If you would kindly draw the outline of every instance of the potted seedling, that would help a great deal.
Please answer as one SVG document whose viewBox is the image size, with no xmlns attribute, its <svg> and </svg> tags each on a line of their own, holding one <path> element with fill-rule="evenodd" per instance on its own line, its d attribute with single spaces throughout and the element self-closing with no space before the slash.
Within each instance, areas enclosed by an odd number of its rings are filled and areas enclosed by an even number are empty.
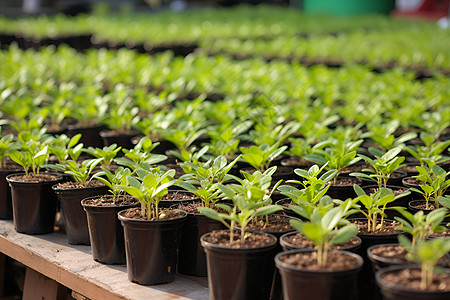
<svg viewBox="0 0 450 300">
<path fill-rule="evenodd" d="M 114 160 L 122 148 L 116 144 L 114 144 L 107 146 L 102 147 L 104 148 L 99 148 L 89 147 L 83 151 L 91 155 L 95 158 L 101 158 L 100 162 L 101 166 L 111 170 L 117 166 L 114 164 Z"/>
<path fill-rule="evenodd" d="M 242 154 L 242 159 L 254 168 L 262 173 L 268 169 L 273 160 L 281 155 L 288 147 L 285 145 L 280 147 L 280 141 L 271 145 L 267 144 L 263 144 L 258 146 L 254 145 L 247 147 L 243 147 L 243 146 L 239 148 Z M 288 167 L 279 167 L 273 177 L 276 182 L 280 179 L 286 179 L 292 175 L 292 169 Z M 244 172 L 252 172 L 246 169 L 241 169 L 241 173 Z"/>
<path fill-rule="evenodd" d="M 114 173 L 101 166 L 102 171 L 95 173 L 92 179 L 100 181 L 109 188 L 107 194 L 100 195 L 86 198 L 80 202 L 86 212 L 88 224 L 89 234 L 93 257 L 96 261 L 107 264 L 126 264 L 124 234 L 122 225 L 117 217 L 117 213 L 122 210 L 138 206 L 138 201 L 125 193 L 123 187 L 128 185 L 128 176 L 132 176 L 132 172 L 129 168 L 120 167 L 114 170 Z"/>
<path fill-rule="evenodd" d="M 248 121 L 243 121 L 236 125 L 234 124 L 223 124 L 209 127 L 207 133 L 211 140 L 209 147 L 209 151 L 216 157 L 222 155 L 226 157 L 229 161 L 233 160 L 236 156 L 241 139 L 242 134 L 246 132 L 253 125 L 252 121 L 246 120 Z"/>
<path fill-rule="evenodd" d="M 130 281 L 146 285 L 151 285 L 171 282 L 175 279 L 177 259 L 177 252 L 179 247 L 182 225 L 188 214 L 180 210 L 172 209 L 159 210 L 159 202 L 168 193 L 168 189 L 178 181 L 173 179 L 176 170 L 162 172 L 157 168 L 146 167 L 146 169 L 136 169 L 138 177 L 128 176 L 128 186 L 121 187 L 140 202 L 140 208 L 132 208 L 119 212 L 118 216 L 124 228 L 125 243 L 128 277 Z"/>
<path fill-rule="evenodd" d="M 416 168 L 420 174 L 413 176 L 419 183 L 420 189 L 413 187 L 410 188 L 411 191 L 423 196 L 424 200 L 413 200 L 408 204 L 410 208 L 416 210 L 420 209 L 424 209 L 429 212 L 431 210 L 440 207 L 439 197 L 442 197 L 450 186 L 450 177 L 449 179 L 450 171 L 446 172 L 443 168 L 435 164 L 430 167 L 422 166 L 417 166 Z"/>
<path fill-rule="evenodd" d="M 160 163 L 167 159 L 167 156 L 159 154 L 153 154 L 152 152 L 159 144 L 159 142 L 153 143 L 151 139 L 145 136 L 141 138 L 137 144 L 131 149 L 126 149 L 122 148 L 122 152 L 124 153 L 124 157 L 119 157 L 114 159 L 114 162 L 119 165 L 125 166 L 129 168 L 134 171 L 142 164 L 146 164 L 151 165 Z"/>
<path fill-rule="evenodd" d="M 376 273 L 376 279 L 384 299 L 388 300 L 419 299 L 442 300 L 450 298 L 450 273 L 448 269 L 439 268 L 439 272 L 436 265 L 441 258 L 450 252 L 450 239 L 446 238 L 436 238 L 428 240 L 420 240 L 413 249 L 408 247 L 412 244 L 406 239 L 404 241 L 405 246 L 410 249 L 409 258 L 420 266 L 395 266 L 383 269 Z"/>
<path fill-rule="evenodd" d="M 183 229 L 179 254 L 178 270 L 180 273 L 198 276 L 207 276 L 206 256 L 200 243 L 200 237 L 205 234 L 213 230 L 224 229 L 223 224 L 200 213 L 197 209 L 199 207 L 208 207 L 214 209 L 216 203 L 221 199 L 220 195 L 221 193 L 217 184 L 226 182 L 236 177 L 228 174 L 238 160 L 239 156 L 229 163 L 225 156 L 219 156 L 213 160 L 202 163 L 194 160 L 186 161 L 180 165 L 187 173 L 179 178 L 181 181 L 177 185 L 195 194 L 201 201 L 185 205 L 181 205 L 180 209 L 187 211 L 188 215 L 185 223 Z M 205 150 L 209 149 L 206 146 Z"/>
<path fill-rule="evenodd" d="M 207 264 L 210 295 L 210 299 L 268 299 L 270 292 L 274 269 L 273 257 L 275 253 L 277 238 L 267 233 L 247 232 L 247 226 L 255 217 L 263 217 L 282 209 L 279 205 L 271 205 L 269 188 L 275 166 L 263 173 L 256 171 L 253 175 L 252 182 L 247 177 L 238 184 L 216 184 L 225 197 L 233 202 L 233 207 L 226 204 L 215 204 L 221 211 L 206 207 L 197 208 L 202 214 L 223 224 L 228 230 L 213 231 L 202 236 L 201 241 L 207 256 Z M 240 229 L 240 234 L 234 231 L 237 225 Z"/>
<path fill-rule="evenodd" d="M 323 214 L 318 211 L 311 213 L 309 222 L 292 219 L 291 223 L 297 230 L 301 232 L 313 242 L 317 250 L 295 250 L 279 253 L 275 259 L 277 267 L 280 271 L 284 288 L 283 293 L 284 299 L 303 299 L 320 300 L 327 299 L 340 300 L 355 299 L 357 276 L 363 265 L 363 260 L 360 256 L 350 252 L 338 250 L 330 251 L 332 245 L 346 242 L 356 235 L 357 226 L 353 224 L 344 225 L 349 221 L 344 221 L 345 211 L 344 206 L 348 207 L 348 202 L 340 206 L 332 208 Z"/>
<path fill-rule="evenodd" d="M 66 161 L 63 165 L 55 165 L 54 169 L 61 170 L 66 174 L 72 177 L 72 181 L 55 184 L 52 188 L 58 196 L 62 216 L 64 221 L 67 239 L 70 244 L 75 244 L 90 245 L 89 233 L 86 214 L 81 205 L 81 201 L 85 198 L 106 193 L 108 188 L 101 182 L 97 180 L 92 180 L 92 173 L 95 167 L 100 164 L 103 158 L 98 158 L 94 159 L 88 159 L 81 162 L 70 160 Z"/>
<path fill-rule="evenodd" d="M 329 182 L 330 188 L 328 191 L 328 195 L 333 198 L 344 200 L 350 197 L 354 197 L 356 196 L 353 191 L 353 185 L 359 183 L 358 179 L 345 176 L 339 176 L 343 170 L 343 169 L 353 165 L 362 159 L 361 157 L 356 157 L 359 146 L 363 143 L 362 139 L 355 141 L 349 141 L 342 139 L 329 138 L 325 141 L 319 143 L 313 146 L 312 153 L 305 156 L 305 159 L 321 165 L 326 165 L 325 170 L 337 170 L 337 173 L 333 180 Z"/>
<path fill-rule="evenodd" d="M 436 209 L 426 216 L 423 211 L 417 211 L 414 215 L 402 208 L 397 208 L 403 217 L 395 217 L 395 220 L 402 224 L 396 228 L 402 230 L 411 236 L 411 242 L 405 235 L 398 235 L 399 244 L 385 244 L 375 245 L 369 248 L 367 254 L 373 265 L 374 270 L 378 270 L 382 268 L 398 265 L 403 265 L 412 263 L 409 259 L 408 252 L 415 248 L 417 244 L 430 237 L 432 234 L 446 231 L 447 228 L 441 225 L 447 212 L 445 208 Z"/>
<path fill-rule="evenodd" d="M 51 187 L 56 183 L 62 180 L 62 176 L 48 173 L 41 173 L 40 169 L 46 162 L 48 158 L 48 146 L 42 141 L 42 137 L 39 133 L 27 131 L 22 131 L 17 135 L 19 151 L 14 149 L 9 152 L 9 157 L 23 168 L 25 173 L 13 174 L 8 175 L 6 179 L 11 188 L 14 225 L 16 231 L 28 234 L 41 234 L 53 232 L 55 219 L 57 198 Z"/>
<path fill-rule="evenodd" d="M 406 150 L 419 162 L 420 166 L 424 167 L 429 166 L 435 164 L 440 164 L 444 163 L 450 159 L 450 157 L 443 154 L 446 149 L 450 146 L 450 140 L 444 141 L 440 141 L 436 140 L 434 135 L 424 132 L 420 132 L 420 141 L 424 144 L 422 145 L 419 143 L 412 146 L 406 147 Z"/>
<path fill-rule="evenodd" d="M 383 187 L 387 187 L 388 183 L 394 183 L 391 185 L 396 185 L 391 179 L 397 170 L 403 166 L 402 164 L 405 159 L 405 157 L 397 155 L 403 150 L 399 147 L 396 147 L 386 152 L 374 147 L 369 147 L 368 151 L 374 158 L 362 154 L 358 154 L 358 156 L 364 159 L 372 168 L 370 169 L 362 169 L 361 172 L 356 172 L 350 173 L 350 176 L 354 176 L 373 181 L 377 183 L 379 189 Z M 397 182 L 401 182 L 402 177 L 406 177 L 406 174 L 398 174 L 402 176 L 397 178 Z"/>
</svg>

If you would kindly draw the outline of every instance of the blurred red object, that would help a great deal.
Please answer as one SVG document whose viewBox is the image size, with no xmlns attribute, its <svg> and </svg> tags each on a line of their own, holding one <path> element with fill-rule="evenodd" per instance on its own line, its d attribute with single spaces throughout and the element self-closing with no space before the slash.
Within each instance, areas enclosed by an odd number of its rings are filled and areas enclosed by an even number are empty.
<svg viewBox="0 0 450 300">
<path fill-rule="evenodd" d="M 417 10 L 413 11 L 403 11 L 393 10 L 390 15 L 394 17 L 413 18 L 423 18 L 427 19 L 436 20 L 449 16 L 449 12 L 450 0 L 425 0 L 422 4 Z"/>
</svg>

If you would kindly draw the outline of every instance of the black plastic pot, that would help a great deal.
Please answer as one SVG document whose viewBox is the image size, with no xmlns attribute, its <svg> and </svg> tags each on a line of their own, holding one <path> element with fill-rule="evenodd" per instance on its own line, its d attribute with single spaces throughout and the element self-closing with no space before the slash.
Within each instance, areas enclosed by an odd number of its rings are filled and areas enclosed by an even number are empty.
<svg viewBox="0 0 450 300">
<path fill-rule="evenodd" d="M 274 271 L 274 260 L 275 250 L 277 245 L 275 236 L 267 234 L 273 238 L 273 243 L 266 246 L 255 248 L 243 248 L 237 249 L 218 245 L 206 242 L 205 238 L 211 233 L 207 233 L 201 237 L 201 243 L 205 250 L 207 256 L 209 295 L 210 300 L 260 300 L 269 299 Z"/>
<path fill-rule="evenodd" d="M 132 141 L 134 137 L 138 135 L 140 133 L 136 131 L 131 131 L 126 133 L 118 134 L 114 131 L 108 130 L 103 130 L 99 132 L 99 134 L 103 141 L 104 145 L 105 146 L 109 146 L 113 144 L 116 144 L 121 147 L 127 149 L 131 149 L 135 146 Z"/>
<path fill-rule="evenodd" d="M 359 255 L 345 251 L 339 251 L 347 255 L 353 257 L 358 260 L 358 266 L 349 270 L 339 271 L 319 271 L 303 270 L 293 265 L 283 262 L 280 258 L 287 255 L 305 252 L 311 252 L 314 250 L 292 250 L 279 253 L 275 258 L 276 265 L 280 272 L 282 278 L 283 292 L 283 300 L 350 300 L 355 299 L 358 273 L 361 269 L 363 264 L 363 260 Z"/>
<path fill-rule="evenodd" d="M 81 204 L 86 212 L 87 217 L 90 241 L 93 257 L 94 260 L 106 264 L 125 264 L 126 262 L 125 248 L 123 227 L 117 217 L 118 212 L 129 208 L 138 206 L 140 204 L 130 205 L 108 206 L 97 206 L 86 204 L 89 200 L 97 198 L 101 196 L 94 196 L 82 200 Z"/>
<path fill-rule="evenodd" d="M 58 176 L 56 180 L 37 182 L 22 182 L 14 180 L 13 176 L 20 175 L 24 175 L 24 173 L 18 174 L 11 174 L 5 177 L 11 188 L 14 227 L 17 232 L 28 234 L 44 234 L 53 232 L 54 228 L 57 197 L 51 187 L 56 183 L 62 180 L 62 177 Z"/>
<path fill-rule="evenodd" d="M 446 300 L 450 299 L 450 291 L 433 291 L 413 290 L 407 287 L 401 286 L 396 285 L 391 282 L 386 281 L 382 279 L 382 275 L 390 272 L 394 272 L 402 269 L 409 268 L 417 268 L 417 266 L 393 266 L 386 268 L 382 269 L 375 274 L 376 282 L 381 292 L 382 296 L 384 300 Z M 450 271 L 448 268 L 445 272 L 449 273 Z"/>
<path fill-rule="evenodd" d="M 326 195 L 327 195 L 334 199 L 338 199 L 345 200 L 349 198 L 354 198 L 357 196 L 355 190 L 354 192 L 353 183 L 358 185 L 362 183 L 361 182 L 358 178 L 353 177 L 349 177 L 339 176 L 337 180 L 341 179 L 340 178 L 353 181 L 352 185 L 348 186 L 336 185 L 331 184 L 328 189 Z"/>
<path fill-rule="evenodd" d="M 84 144 L 85 147 L 90 147 L 88 146 L 102 148 L 103 146 L 103 141 L 99 134 L 105 127 L 104 125 L 83 126 L 75 124 L 76 125 L 69 125 L 67 129 L 68 129 L 68 135 L 72 137 L 73 136 L 79 133 L 83 134 L 79 142 Z"/>
<path fill-rule="evenodd" d="M 298 247 L 295 245 L 286 241 L 286 239 L 290 236 L 295 235 L 299 232 L 296 231 L 295 232 L 291 232 L 284 234 L 279 238 L 279 242 L 284 251 L 294 250 L 299 249 L 307 249 Z M 355 238 L 360 242 L 356 244 L 351 246 L 345 247 L 340 248 L 339 250 L 347 251 L 355 253 L 357 253 L 361 246 L 362 241 L 359 237 L 355 236 Z"/>
<path fill-rule="evenodd" d="M 151 221 L 134 219 L 128 218 L 124 216 L 125 210 L 118 213 L 118 216 L 124 228 L 125 245 L 128 277 L 130 281 L 145 285 L 152 285 L 172 282 L 175 278 L 177 261 L 177 252 L 179 248 L 181 232 L 183 224 L 188 214 L 183 211 L 183 216 L 176 219 Z"/>
<path fill-rule="evenodd" d="M 225 229 L 223 224 L 215 220 L 208 218 L 201 214 L 193 214 L 189 213 L 183 227 L 180 247 L 178 255 L 178 272 L 182 274 L 204 277 L 207 277 L 207 270 L 206 255 L 201 245 L 200 240 L 202 235 L 215 230 Z"/>
<path fill-rule="evenodd" d="M 71 188 L 67 189 L 59 188 L 54 184 L 53 189 L 57 195 L 60 202 L 60 210 L 64 218 L 66 234 L 69 243 L 76 245 L 90 245 L 89 231 L 86 214 L 81 204 L 81 200 L 93 196 L 105 194 L 108 192 L 108 187 L 104 185 L 102 186 L 79 188 Z"/>
<path fill-rule="evenodd" d="M 4 220 L 12 219 L 13 217 L 12 205 L 11 194 L 11 190 L 6 180 L 6 177 L 11 174 L 18 171 L 4 170 L 0 170 L 0 219 L 6 219 Z"/>
<path fill-rule="evenodd" d="M 358 282 L 358 300 L 373 300 L 378 299 L 377 292 L 374 275 L 371 264 L 367 256 L 367 249 L 372 246 L 382 244 L 391 244 L 398 243 L 398 237 L 400 233 L 384 234 L 358 234 L 362 241 L 361 247 L 357 253 L 364 259 L 364 263 L 363 268 L 359 276 L 360 280 Z M 392 222 L 392 220 L 385 220 L 385 222 Z"/>
</svg>

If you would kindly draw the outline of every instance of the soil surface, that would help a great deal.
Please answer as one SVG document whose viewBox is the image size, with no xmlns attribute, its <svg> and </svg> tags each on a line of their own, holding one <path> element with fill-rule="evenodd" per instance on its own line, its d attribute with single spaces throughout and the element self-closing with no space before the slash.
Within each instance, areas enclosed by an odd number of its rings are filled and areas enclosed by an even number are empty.
<svg viewBox="0 0 450 300">
<path fill-rule="evenodd" d="M 319 266 L 317 263 L 317 251 L 311 252 L 297 253 L 280 257 L 281 261 L 282 261 L 288 264 L 293 265 L 301 269 L 315 271 L 336 271 L 349 270 L 358 267 L 359 261 L 355 258 L 351 256 L 346 255 L 336 251 L 329 251 L 328 254 L 327 264 L 323 266 Z"/>
<path fill-rule="evenodd" d="M 395 196 L 403 193 L 409 190 L 409 189 L 405 187 L 406 188 L 391 188 Z M 364 189 L 367 194 L 371 194 L 375 193 L 378 189 L 378 187 L 373 187 L 369 188 L 364 188 Z"/>
<path fill-rule="evenodd" d="M 419 210 L 432 210 L 436 209 L 435 205 L 431 204 L 433 203 L 433 201 L 429 201 L 429 205 L 427 209 L 426 202 L 427 201 L 421 201 L 419 202 L 415 202 L 410 204 L 411 206 Z"/>
<path fill-rule="evenodd" d="M 282 239 L 284 240 L 284 241 L 293 245 L 299 248 L 310 249 L 314 249 L 315 247 L 312 241 L 310 240 L 305 236 L 301 233 L 297 233 L 297 234 L 290 235 Z M 361 242 L 357 238 L 353 238 L 348 241 L 344 243 L 333 245 L 332 244 L 331 249 L 347 249 L 352 247 L 356 245 Z"/>
<path fill-rule="evenodd" d="M 397 226 L 401 226 L 400 222 L 389 220 L 384 220 L 383 224 L 381 224 L 378 220 L 376 227 L 376 231 L 374 232 L 368 230 L 368 224 L 367 220 L 351 220 L 350 219 L 351 223 L 358 225 L 358 234 L 373 234 L 377 235 L 392 234 L 399 233 L 403 232 L 396 229 L 394 228 Z"/>
<path fill-rule="evenodd" d="M 375 255 L 386 259 L 397 263 L 405 263 L 403 264 L 411 263 L 406 257 L 408 252 L 407 251 L 403 246 L 399 245 L 391 245 L 387 246 L 380 246 L 375 248 L 371 250 L 371 253 Z"/>
<path fill-rule="evenodd" d="M 92 206 L 122 206 L 135 205 L 139 204 L 139 201 L 134 198 L 130 196 L 125 195 L 127 196 L 122 195 L 117 198 L 115 202 L 113 200 L 113 196 L 111 195 L 102 195 L 97 198 L 88 200 L 84 202 L 84 204 Z"/>
<path fill-rule="evenodd" d="M 226 230 L 213 230 L 209 236 L 205 237 L 205 241 L 214 244 L 224 247 L 235 248 L 235 249 L 244 248 L 254 248 L 268 246 L 274 243 L 274 237 L 263 234 L 257 233 L 247 233 L 244 243 L 240 244 L 240 232 L 235 231 L 232 244 L 229 243 L 230 239 L 230 232 Z"/>
<path fill-rule="evenodd" d="M 10 176 L 11 180 L 18 182 L 27 182 L 34 183 L 50 181 L 55 181 L 61 179 L 61 178 L 55 175 L 42 173 L 40 174 L 31 174 L 31 173 L 28 175 L 22 175 Z"/>
<path fill-rule="evenodd" d="M 418 166 L 414 165 L 407 165 L 402 167 L 398 170 L 406 172 L 410 174 L 414 173 L 418 173 L 417 169 L 415 168 Z"/>
<path fill-rule="evenodd" d="M 247 230 L 257 231 L 272 232 L 284 232 L 294 230 L 294 228 L 290 225 L 289 221 L 291 218 L 283 216 L 277 215 L 268 215 L 268 222 L 266 222 L 266 218 L 262 217 L 254 218 L 247 226 Z"/>
<path fill-rule="evenodd" d="M 349 174 L 353 172 L 361 172 L 362 169 L 373 169 L 370 165 L 366 164 L 357 164 L 359 165 L 354 165 L 346 167 L 339 173 L 342 174 Z"/>
<path fill-rule="evenodd" d="M 434 274 L 433 281 L 431 285 L 425 289 L 420 289 L 420 284 L 421 278 L 420 269 L 406 269 L 402 270 L 397 270 L 386 273 L 381 277 L 383 281 L 389 282 L 389 283 L 409 288 L 415 290 L 438 291 L 450 291 L 450 273 Z"/>
<path fill-rule="evenodd" d="M 153 218 L 152 221 L 163 220 L 176 219 L 182 217 L 184 214 L 184 212 L 176 210 L 160 210 L 159 213 L 159 219 Z M 148 220 L 142 216 L 141 213 L 141 209 L 139 208 L 131 208 L 124 213 L 123 216 L 128 218 L 140 220 Z"/>
<path fill-rule="evenodd" d="M 169 192 L 160 200 L 163 201 L 183 201 L 194 200 L 198 198 L 199 197 L 192 193 L 178 192 Z"/>
<path fill-rule="evenodd" d="M 360 182 L 357 178 L 349 177 L 338 177 L 335 182 L 332 180 L 327 182 L 327 185 L 336 186 L 344 186 L 348 187 L 349 186 L 354 186 L 352 185 L 357 184 Z"/>
<path fill-rule="evenodd" d="M 408 183 L 406 184 L 417 186 L 424 185 L 424 182 L 416 180 L 417 179 L 411 178 L 405 178 L 404 181 L 404 183 Z"/>
<path fill-rule="evenodd" d="M 97 180 L 91 180 L 84 185 L 78 182 L 65 182 L 57 184 L 57 188 L 60 189 L 79 189 L 83 188 L 96 187 L 105 186 L 103 183 Z"/>
</svg>

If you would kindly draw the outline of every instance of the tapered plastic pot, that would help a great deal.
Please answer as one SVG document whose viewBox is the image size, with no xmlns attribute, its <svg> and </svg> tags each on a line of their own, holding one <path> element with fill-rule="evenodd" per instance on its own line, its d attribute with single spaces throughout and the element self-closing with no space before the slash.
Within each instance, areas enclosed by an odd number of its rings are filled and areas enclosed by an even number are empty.
<svg viewBox="0 0 450 300">
<path fill-rule="evenodd" d="M 130 149 L 134 148 L 135 145 L 133 144 L 132 139 L 140 133 L 136 131 L 132 131 L 125 133 L 118 134 L 114 131 L 108 130 L 104 130 L 99 132 L 99 134 L 102 139 L 105 146 L 109 146 L 113 144 L 117 144 L 119 146 L 126 149 Z"/>
<path fill-rule="evenodd" d="M 214 230 L 226 229 L 223 224 L 215 220 L 213 220 L 201 214 L 193 214 L 189 213 L 183 227 L 180 247 L 178 255 L 178 272 L 182 274 L 204 277 L 207 277 L 207 268 L 206 255 L 200 242 L 201 236 Z"/>
<path fill-rule="evenodd" d="M 44 234 L 53 232 L 55 220 L 57 197 L 51 187 L 56 183 L 62 180 L 62 176 L 55 176 L 55 180 L 36 182 L 23 182 L 15 180 L 13 176 L 20 175 L 24 175 L 24 173 L 18 174 L 11 174 L 5 177 L 11 188 L 14 227 L 17 232 L 28 234 Z"/>
<path fill-rule="evenodd" d="M 211 233 L 207 233 L 201 237 L 201 243 L 205 250 L 207 257 L 209 296 L 209 300 L 262 300 L 269 299 L 274 271 L 274 257 L 277 244 L 277 240 L 275 236 L 268 234 L 274 241 L 269 245 L 255 248 L 243 248 L 237 249 L 218 245 L 207 242 L 205 238 Z"/>
<path fill-rule="evenodd" d="M 363 300 L 374 300 L 378 299 L 377 289 L 371 263 L 367 257 L 367 252 L 368 248 L 375 245 L 384 244 L 391 244 L 398 243 L 398 235 L 402 233 L 399 232 L 398 233 L 380 234 L 358 234 L 362 241 L 360 249 L 357 253 L 364 259 L 364 263 L 363 268 L 359 276 L 360 280 L 358 282 L 358 299 Z M 393 222 L 393 220 L 385 220 L 385 222 Z"/>
<path fill-rule="evenodd" d="M 183 224 L 187 216 L 187 212 L 183 212 L 182 216 L 175 219 L 150 221 L 134 219 L 125 217 L 125 210 L 118 213 L 119 220 L 124 228 L 125 245 L 128 277 L 130 281 L 145 285 L 153 285 L 167 283 L 174 281 L 176 273 L 177 257 L 177 252 L 179 248 L 181 232 Z"/>
<path fill-rule="evenodd" d="M 400 286 L 388 281 L 382 279 L 383 275 L 390 272 L 396 272 L 403 269 L 407 268 L 412 269 L 417 269 L 417 266 L 394 266 L 385 268 L 378 271 L 375 276 L 376 278 L 376 282 L 381 292 L 383 300 L 446 300 L 450 299 L 450 290 L 446 291 L 432 291 L 414 290 L 404 286 Z M 450 273 L 450 270 L 446 269 L 445 272 Z"/>
<path fill-rule="evenodd" d="M 79 133 L 83 134 L 79 142 L 84 144 L 85 147 L 99 147 L 99 148 L 103 147 L 103 141 L 99 134 L 100 134 L 100 131 L 104 130 L 106 126 L 102 125 L 94 125 L 90 126 L 88 125 L 84 126 L 77 124 L 73 124 L 75 125 L 69 125 L 68 128 L 68 135 L 72 137 L 73 136 Z"/>
<path fill-rule="evenodd" d="M 334 199 L 338 199 L 345 200 L 349 198 L 354 198 L 357 196 L 355 190 L 354 192 L 353 184 L 361 185 L 361 181 L 358 178 L 342 176 L 339 176 L 338 179 L 352 181 L 352 185 L 335 185 L 331 184 L 326 194 L 327 195 Z"/>
<path fill-rule="evenodd" d="M 11 189 L 6 180 L 6 177 L 11 174 L 16 173 L 17 173 L 17 171 L 7 170 L 0 170 L 0 219 L 3 219 L 8 220 L 13 218 L 12 204 L 11 195 Z"/>
<path fill-rule="evenodd" d="M 59 199 L 61 212 L 64 218 L 66 235 L 69 244 L 78 245 L 90 245 L 90 241 L 89 232 L 86 214 L 81 203 L 82 200 L 86 198 L 98 195 L 106 194 L 108 190 L 108 186 L 100 186 L 80 188 L 59 188 L 54 184 L 53 188 Z"/>
<path fill-rule="evenodd" d="M 363 264 L 363 260 L 359 255 L 345 251 L 338 251 L 345 255 L 353 257 L 358 262 L 357 266 L 347 270 L 337 271 L 316 271 L 300 269 L 296 266 L 284 262 L 280 259 L 286 255 L 290 255 L 294 254 L 315 251 L 313 250 L 292 250 L 279 253 L 275 258 L 275 263 L 281 274 L 283 289 L 283 300 L 351 300 L 356 299 L 356 290 L 358 273 L 361 269 Z"/>
<path fill-rule="evenodd" d="M 100 206 L 90 205 L 89 201 L 102 196 L 94 196 L 82 200 L 81 204 L 86 212 L 89 232 L 90 241 L 93 257 L 94 260 L 105 264 L 125 264 L 126 262 L 124 234 L 123 227 L 117 217 L 118 212 L 132 207 L 136 207 L 140 204 L 138 202 L 134 205 Z"/>
</svg>

